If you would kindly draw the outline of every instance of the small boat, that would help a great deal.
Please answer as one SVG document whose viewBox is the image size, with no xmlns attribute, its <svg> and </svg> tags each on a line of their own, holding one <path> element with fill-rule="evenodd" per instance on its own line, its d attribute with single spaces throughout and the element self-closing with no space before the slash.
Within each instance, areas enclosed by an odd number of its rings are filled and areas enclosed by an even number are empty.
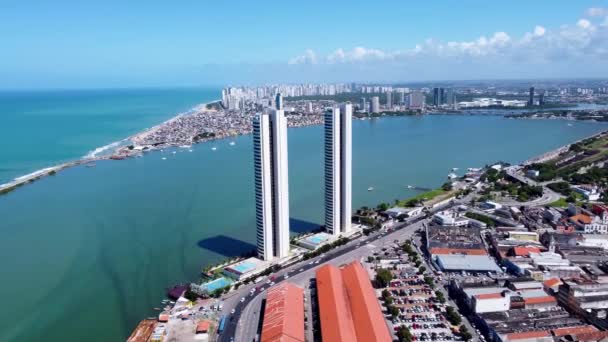
<svg viewBox="0 0 608 342">
<path fill-rule="evenodd" d="M 236 143 L 233 141 L 232 140 L 229 144 L 230 146 L 234 146 Z"/>
<path fill-rule="evenodd" d="M 161 308 L 156 307 L 155 309 L 154 307 L 154 310 L 159 311 L 161 311 Z"/>
<path fill-rule="evenodd" d="M 454 172 L 458 170 L 460 168 L 452 168 L 451 171 Z"/>
<path fill-rule="evenodd" d="M 213 147 L 211 148 L 213 151 L 217 150 L 217 147 Z"/>
<path fill-rule="evenodd" d="M 160 158 L 163 160 L 164 160 L 168 159 L 165 157 Z"/>
<path fill-rule="evenodd" d="M 368 191 L 372 191 L 375 189 L 372 187 L 368 187 L 367 191 L 368 189 Z"/>
<path fill-rule="evenodd" d="M 193 152 L 193 150 L 191 149 L 189 150 L 187 151 L 189 152 Z"/>
<path fill-rule="evenodd" d="M 407 185 L 408 190 L 409 189 L 413 189 L 415 187 L 411 185 Z"/>
<path fill-rule="evenodd" d="M 569 123 L 566 125 L 572 127 L 573 125 L 574 124 Z"/>
<path fill-rule="evenodd" d="M 451 173 L 447 175 L 448 179 L 453 179 L 458 178 L 458 177 L 455 173 Z"/>
</svg>

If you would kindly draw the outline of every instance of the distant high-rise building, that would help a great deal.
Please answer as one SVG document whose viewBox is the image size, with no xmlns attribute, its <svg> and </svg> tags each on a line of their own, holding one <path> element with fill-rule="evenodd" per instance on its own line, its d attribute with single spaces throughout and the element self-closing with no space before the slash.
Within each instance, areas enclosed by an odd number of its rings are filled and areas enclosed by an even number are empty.
<svg viewBox="0 0 608 342">
<path fill-rule="evenodd" d="M 433 88 L 433 105 L 435 106 L 439 106 L 441 103 L 440 92 L 439 88 L 435 87 L 437 88 Z"/>
<path fill-rule="evenodd" d="M 541 92 L 539 95 L 539 106 L 543 106 L 545 104 L 544 95 L 545 95 L 544 92 Z"/>
<path fill-rule="evenodd" d="M 446 93 L 444 88 L 439 88 L 439 105 L 441 105 L 446 103 Z"/>
<path fill-rule="evenodd" d="M 367 104 L 366 99 L 365 97 L 361 97 L 360 100 L 359 110 L 363 112 L 367 112 Z"/>
<path fill-rule="evenodd" d="M 386 108 L 390 110 L 391 108 L 392 110 L 392 94 L 391 92 L 387 92 L 386 95 Z"/>
<path fill-rule="evenodd" d="M 352 211 L 352 196 L 351 192 L 352 182 L 352 139 L 351 135 L 352 127 L 352 104 L 346 104 L 338 108 L 334 108 L 327 111 L 325 115 L 325 225 L 326 229 L 330 234 L 337 235 L 341 233 L 345 233 L 350 232 Z"/>
<path fill-rule="evenodd" d="M 419 91 L 414 91 L 409 94 L 409 109 L 415 110 L 422 109 L 424 108 L 425 102 L 425 97 L 423 93 Z"/>
<path fill-rule="evenodd" d="M 283 110 L 283 98 L 281 93 L 277 93 L 275 99 L 275 109 L 278 110 Z"/>
<path fill-rule="evenodd" d="M 313 113 L 313 105 L 312 101 L 310 102 L 308 102 L 307 107 L 307 112 L 309 113 Z"/>
<path fill-rule="evenodd" d="M 529 95 L 528 106 L 533 106 L 534 104 L 534 87 L 530 87 L 529 91 Z"/>
<path fill-rule="evenodd" d="M 273 110 L 272 113 L 265 113 L 257 114 L 253 121 L 253 133 L 256 209 L 257 251 L 260 258 L 264 260 L 269 260 L 286 257 L 289 252 L 289 211 L 288 170 L 287 139 L 287 120 L 282 110 Z"/>
<path fill-rule="evenodd" d="M 456 101 L 455 100 L 454 90 L 452 88 L 448 88 L 446 92 L 446 98 L 445 103 L 450 106 L 452 106 L 454 105 Z"/>
<path fill-rule="evenodd" d="M 370 110 L 372 113 L 376 113 L 380 112 L 380 104 L 379 97 L 377 96 L 373 96 L 371 99 L 371 106 Z"/>
<path fill-rule="evenodd" d="M 405 94 L 404 92 L 400 92 L 399 95 L 399 100 L 398 100 L 400 105 L 406 104 L 405 103 Z"/>
</svg>

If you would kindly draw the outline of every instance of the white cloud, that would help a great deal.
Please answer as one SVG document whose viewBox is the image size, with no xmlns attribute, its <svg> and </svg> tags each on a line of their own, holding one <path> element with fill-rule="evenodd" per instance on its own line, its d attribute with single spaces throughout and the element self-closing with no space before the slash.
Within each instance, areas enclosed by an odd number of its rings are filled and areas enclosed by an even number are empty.
<svg viewBox="0 0 608 342">
<path fill-rule="evenodd" d="M 311 49 L 307 49 L 304 53 L 303 55 L 297 56 L 291 59 L 288 63 L 289 64 L 316 64 L 317 62 L 317 58 L 315 52 Z"/>
<path fill-rule="evenodd" d="M 544 35 L 546 31 L 546 29 L 542 26 L 537 25 L 534 29 L 534 35 L 539 37 Z"/>
<path fill-rule="evenodd" d="M 318 56 L 311 50 L 307 50 L 303 56 L 299 56 L 289 61 L 290 64 L 314 63 L 323 64 L 358 63 L 389 61 L 403 61 L 410 62 L 432 58 L 449 59 L 457 61 L 486 61 L 547 62 L 566 61 L 572 58 L 608 58 L 608 17 L 601 23 L 596 23 L 584 18 L 577 21 L 575 25 L 563 25 L 556 29 L 547 29 L 539 24 L 519 38 L 511 36 L 505 32 L 497 32 L 488 37 L 483 35 L 474 40 L 466 41 L 454 41 L 444 42 L 433 39 L 428 39 L 423 43 L 416 44 L 413 48 L 394 50 L 384 50 L 362 47 L 347 49 L 340 48 L 325 56 Z M 588 13 L 598 17 L 599 9 L 590 9 Z"/>
<path fill-rule="evenodd" d="M 591 27 L 591 22 L 589 20 L 585 19 L 581 19 L 577 22 L 577 26 L 581 27 L 582 28 L 586 29 L 590 27 Z"/>
<path fill-rule="evenodd" d="M 608 16 L 608 8 L 594 7 L 593 8 L 589 8 L 586 12 L 587 16 L 594 17 L 599 17 Z"/>
</svg>

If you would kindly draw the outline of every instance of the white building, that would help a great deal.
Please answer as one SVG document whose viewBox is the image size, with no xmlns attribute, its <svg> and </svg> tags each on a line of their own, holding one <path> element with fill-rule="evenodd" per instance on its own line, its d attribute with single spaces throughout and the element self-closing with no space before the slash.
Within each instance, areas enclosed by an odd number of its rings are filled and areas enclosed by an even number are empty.
<svg viewBox="0 0 608 342">
<path fill-rule="evenodd" d="M 600 199 L 600 195 L 601 195 L 597 186 L 587 185 L 573 185 L 575 186 L 571 186 L 571 189 L 579 193 L 583 194 L 586 198 L 587 200 L 592 201 L 597 201 Z"/>
<path fill-rule="evenodd" d="M 414 110 L 419 109 L 424 109 L 425 103 L 425 97 L 423 93 L 419 91 L 415 91 L 409 94 L 409 108 Z"/>
<path fill-rule="evenodd" d="M 380 106 L 379 97 L 377 96 L 373 96 L 371 99 L 371 103 L 370 105 L 371 107 L 369 112 L 376 113 L 380 112 Z"/>
<path fill-rule="evenodd" d="M 289 252 L 289 209 L 287 135 L 287 120 L 282 110 L 275 110 L 270 113 L 259 114 L 254 118 L 253 125 L 256 208 L 257 247 L 259 257 L 264 260 L 269 260 L 286 257 Z"/>
<path fill-rule="evenodd" d="M 352 205 L 352 139 L 351 135 L 352 125 L 352 104 L 346 104 L 339 108 L 334 108 L 327 111 L 325 115 L 325 226 L 327 231 L 333 235 L 350 232 L 351 227 Z"/>
</svg>

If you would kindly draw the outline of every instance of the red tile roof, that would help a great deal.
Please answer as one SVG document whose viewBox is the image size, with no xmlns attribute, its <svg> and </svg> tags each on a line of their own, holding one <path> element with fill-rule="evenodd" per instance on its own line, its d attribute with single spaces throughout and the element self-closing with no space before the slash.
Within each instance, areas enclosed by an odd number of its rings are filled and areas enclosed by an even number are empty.
<svg viewBox="0 0 608 342">
<path fill-rule="evenodd" d="M 531 252 L 532 253 L 540 253 L 540 249 L 537 247 L 514 247 L 513 250 L 515 256 L 529 256 Z"/>
<path fill-rule="evenodd" d="M 551 288 L 561 283 L 561 280 L 558 278 L 552 278 L 543 282 L 543 285 L 548 288 Z"/>
<path fill-rule="evenodd" d="M 501 298 L 503 297 L 501 293 L 490 293 L 486 294 L 479 294 L 474 296 L 475 298 L 479 300 L 480 298 L 481 300 L 488 299 L 494 299 Z"/>
<path fill-rule="evenodd" d="M 261 338 L 261 342 L 305 342 L 304 323 L 304 313 L 303 290 L 300 288 L 290 283 L 283 283 L 268 290 L 263 320 L 263 324 Z"/>
<path fill-rule="evenodd" d="M 359 262 L 355 261 L 345 266 L 342 270 L 342 274 L 346 288 L 352 314 L 355 323 L 355 330 L 357 337 L 357 341 L 373 342 L 378 341 L 392 341 L 385 319 L 382 313 L 381 308 L 367 273 Z"/>
<path fill-rule="evenodd" d="M 341 274 L 338 268 L 332 265 L 325 265 L 318 269 L 316 273 L 317 281 L 317 293 L 319 305 L 319 312 L 321 327 L 322 341 L 356 341 L 356 335 L 352 315 L 347 305 L 347 297 Z"/>
<path fill-rule="evenodd" d="M 483 249 L 459 249 L 447 248 L 443 248 L 433 247 L 435 248 L 431 248 L 431 254 L 436 254 L 434 255 L 442 254 L 440 255 L 452 254 L 456 254 L 477 255 L 487 255 L 487 252 Z"/>
<path fill-rule="evenodd" d="M 169 315 L 167 314 L 160 314 L 158 317 L 158 321 L 161 322 L 168 322 L 169 318 Z"/>
<path fill-rule="evenodd" d="M 531 331 L 529 332 L 511 333 L 506 335 L 507 339 L 511 341 L 519 340 L 523 339 L 527 339 L 543 337 L 548 337 L 552 335 L 547 331 Z"/>
<path fill-rule="evenodd" d="M 391 337 L 375 293 L 370 281 L 368 275 L 359 262 L 356 261 L 347 265 L 341 270 L 332 265 L 325 265 L 317 270 L 317 283 L 322 339 L 324 341 L 374 342 L 391 342 Z"/>
<path fill-rule="evenodd" d="M 580 214 L 569 217 L 571 218 L 569 219 L 575 222 L 579 222 L 585 224 L 589 224 L 592 222 L 592 218 L 590 216 L 584 214 Z"/>
<path fill-rule="evenodd" d="M 209 321 L 205 320 L 204 320 L 200 322 L 199 322 L 196 328 L 196 333 L 204 333 L 208 332 L 210 325 Z"/>
<path fill-rule="evenodd" d="M 541 297 L 524 298 L 524 303 L 527 305 L 532 304 L 551 303 L 557 303 L 556 299 L 554 297 L 550 296 L 545 296 Z"/>
<path fill-rule="evenodd" d="M 585 326 L 570 327 L 555 329 L 552 331 L 555 337 L 556 336 L 560 336 L 573 335 L 582 334 L 593 333 L 598 331 L 598 329 L 593 326 L 587 325 Z"/>
</svg>

